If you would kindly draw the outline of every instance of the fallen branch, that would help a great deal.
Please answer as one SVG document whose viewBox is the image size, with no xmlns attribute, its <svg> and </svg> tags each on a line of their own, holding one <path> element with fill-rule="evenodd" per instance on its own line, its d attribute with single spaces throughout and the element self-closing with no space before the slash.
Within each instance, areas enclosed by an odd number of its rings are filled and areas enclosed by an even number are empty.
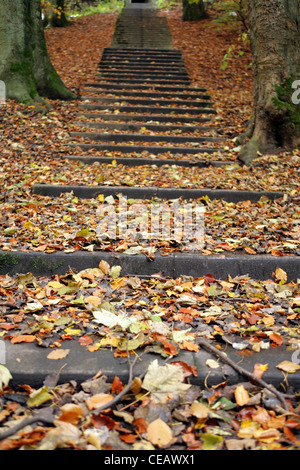
<svg viewBox="0 0 300 470">
<path fill-rule="evenodd" d="M 56 419 L 54 414 L 55 410 L 53 407 L 49 407 L 32 416 L 24 419 L 14 427 L 8 429 L 0 434 L 0 441 L 4 440 L 11 436 L 16 434 L 25 427 L 39 422 L 50 425 L 53 425 L 55 419 Z"/>
<path fill-rule="evenodd" d="M 241 375 L 245 376 L 251 381 L 270 391 L 272 393 L 279 399 L 283 406 L 284 410 L 289 411 L 290 407 L 286 401 L 287 395 L 280 392 L 274 388 L 274 387 L 252 373 L 243 368 L 232 360 L 225 354 L 221 351 L 216 348 L 208 341 L 203 338 L 198 337 L 197 341 L 199 346 L 201 346 L 205 349 L 208 350 L 216 355 L 234 369 Z"/>
</svg>

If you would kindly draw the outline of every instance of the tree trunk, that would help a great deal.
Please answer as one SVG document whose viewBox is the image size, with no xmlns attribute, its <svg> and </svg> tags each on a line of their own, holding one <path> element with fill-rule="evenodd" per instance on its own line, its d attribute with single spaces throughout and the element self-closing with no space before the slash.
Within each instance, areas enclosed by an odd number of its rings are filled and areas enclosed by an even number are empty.
<svg viewBox="0 0 300 470">
<path fill-rule="evenodd" d="M 28 103 L 35 101 L 44 102 L 40 97 L 46 97 L 50 99 L 73 99 L 77 96 L 68 91 L 52 65 L 47 51 L 41 15 L 41 9 L 40 0 L 1 0 L 0 5 L 0 16 L 1 20 L 0 29 L 0 80 L 4 81 L 6 86 L 6 94 L 7 98 Z"/>
<path fill-rule="evenodd" d="M 183 21 L 187 21 L 200 20 L 206 18 L 207 16 L 203 0 L 183 0 L 183 15 L 182 17 Z"/>
<path fill-rule="evenodd" d="M 300 65 L 300 8 L 298 0 L 248 0 L 251 45 L 253 56 L 254 95 L 254 106 L 252 123 L 249 127 L 250 140 L 241 151 L 239 157 L 242 162 L 250 164 L 252 160 L 258 156 L 257 152 L 264 153 L 272 153 L 282 149 L 289 149 L 294 148 L 300 143 L 300 106 L 294 103 L 292 97 L 295 91 L 293 88 L 295 80 L 299 79 Z"/>
</svg>

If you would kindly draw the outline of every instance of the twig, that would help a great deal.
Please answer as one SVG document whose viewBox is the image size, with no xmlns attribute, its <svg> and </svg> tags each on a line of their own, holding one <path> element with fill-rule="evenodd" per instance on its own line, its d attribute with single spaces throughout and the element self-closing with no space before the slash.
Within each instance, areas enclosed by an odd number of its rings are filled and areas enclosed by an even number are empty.
<svg viewBox="0 0 300 470">
<path fill-rule="evenodd" d="M 285 399 L 286 395 L 283 394 L 264 381 L 264 380 L 256 376 L 252 373 L 243 368 L 237 364 L 221 351 L 216 348 L 209 342 L 203 338 L 198 338 L 197 340 L 199 345 L 208 350 L 216 355 L 233 368 L 240 374 L 245 376 L 252 381 L 255 382 L 262 387 L 265 388 L 275 395 L 280 401 L 286 411 L 289 411 L 289 406 Z"/>
<path fill-rule="evenodd" d="M 32 416 L 23 420 L 15 426 L 11 428 L 7 429 L 7 430 L 0 434 L 0 441 L 5 439 L 13 435 L 18 433 L 19 431 L 25 427 L 33 424 L 39 422 L 52 425 L 55 419 L 54 412 L 54 408 L 50 407 L 47 408 Z"/>
<path fill-rule="evenodd" d="M 124 395 L 126 395 L 129 391 L 132 385 L 134 379 L 133 377 L 133 373 L 134 367 L 137 361 L 137 360 L 141 357 L 137 355 L 133 361 L 131 361 L 130 356 L 128 349 L 128 340 L 127 342 L 127 357 L 129 365 L 129 374 L 128 383 L 124 389 L 110 401 L 107 403 L 97 408 L 97 409 L 93 411 L 93 414 L 97 414 L 102 411 L 106 409 L 110 408 L 120 401 Z"/>
</svg>

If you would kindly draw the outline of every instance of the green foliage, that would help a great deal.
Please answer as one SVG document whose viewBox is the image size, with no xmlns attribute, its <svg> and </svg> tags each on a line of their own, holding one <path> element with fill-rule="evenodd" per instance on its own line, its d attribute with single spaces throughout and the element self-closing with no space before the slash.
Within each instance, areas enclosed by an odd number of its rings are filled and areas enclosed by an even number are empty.
<svg viewBox="0 0 300 470">
<path fill-rule="evenodd" d="M 218 13 L 217 17 L 213 22 L 221 29 L 225 26 L 231 29 L 236 30 L 241 29 L 248 32 L 248 21 L 247 0 L 221 0 L 223 1 L 214 0 L 211 4 L 212 8 Z"/>
<path fill-rule="evenodd" d="M 98 1 L 100 0 L 92 1 L 82 1 L 66 0 L 65 5 L 66 3 L 66 13 L 68 18 L 75 18 L 89 15 L 99 13 L 107 13 L 115 11 L 121 11 L 124 6 L 124 0 L 106 0 Z"/>
<path fill-rule="evenodd" d="M 171 8 L 180 6 L 182 4 L 181 0 L 157 0 L 156 5 L 157 8 L 160 9 L 164 9 L 166 8 L 171 9 Z"/>
<path fill-rule="evenodd" d="M 295 132 L 300 131 L 300 105 L 292 103 L 292 96 L 295 91 L 292 85 L 296 79 L 295 75 L 287 78 L 283 84 L 275 87 L 276 94 L 277 96 L 271 99 L 279 110 L 286 111 L 286 115 L 285 119 L 288 127 L 292 126 Z"/>
<path fill-rule="evenodd" d="M 244 55 L 244 51 L 242 50 L 237 50 L 237 49 L 236 45 L 230 45 L 227 52 L 224 56 L 220 68 L 222 70 L 226 70 L 229 64 L 229 61 L 234 57 L 240 57 Z M 244 42 L 242 43 L 246 46 L 249 42 L 249 40 L 248 33 L 243 33 L 239 36 L 238 40 Z"/>
</svg>

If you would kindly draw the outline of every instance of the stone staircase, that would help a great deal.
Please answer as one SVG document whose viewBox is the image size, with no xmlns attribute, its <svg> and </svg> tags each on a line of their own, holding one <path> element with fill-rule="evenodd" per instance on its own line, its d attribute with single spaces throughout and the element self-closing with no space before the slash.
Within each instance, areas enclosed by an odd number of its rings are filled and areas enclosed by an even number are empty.
<svg viewBox="0 0 300 470">
<path fill-rule="evenodd" d="M 94 82 L 86 84 L 82 99 L 81 110 L 76 120 L 79 130 L 70 132 L 69 153 L 61 157 L 65 159 L 79 161 L 87 165 L 96 162 L 114 164 L 118 173 L 118 164 L 130 166 L 149 165 L 176 165 L 203 168 L 209 166 L 218 167 L 234 163 L 222 157 L 226 133 L 217 123 L 217 114 L 209 95 L 205 89 L 192 87 L 181 52 L 172 49 L 172 43 L 166 20 L 158 16 L 150 4 L 132 4 L 123 9 L 118 20 L 111 47 L 104 50 Z M 278 266 L 288 273 L 289 279 L 296 279 L 299 274 L 299 257 L 237 254 L 233 253 L 206 255 L 196 251 L 177 251 L 165 256 L 159 252 L 153 257 L 140 253 L 131 254 L 102 251 L 98 252 L 77 251 L 73 253 L 15 253 L 13 272 L 30 272 L 35 265 L 35 274 L 46 275 L 66 273 L 70 267 L 74 270 L 97 267 L 102 259 L 113 265 L 121 266 L 123 276 L 132 275 L 150 276 L 160 271 L 165 276 L 177 277 L 181 275 L 198 277 L 210 274 L 219 279 L 247 274 L 256 279 L 265 280 L 271 278 Z M 231 202 L 248 201 L 256 202 L 264 195 L 273 200 L 282 197 L 281 193 L 269 191 L 253 191 L 167 188 L 157 187 L 96 186 L 76 185 L 69 180 L 69 184 L 59 185 L 40 184 L 34 186 L 33 191 L 35 195 L 58 197 L 63 193 L 73 192 L 74 197 L 83 198 L 112 197 L 117 200 L 121 195 L 143 201 L 155 198 L 159 201 L 179 200 L 196 201 L 200 198 L 221 199 Z M 99 368 L 110 377 L 117 375 L 126 381 L 126 364 L 114 357 L 110 351 L 102 351 L 93 356 L 80 347 L 80 361 L 78 361 L 78 349 L 75 344 L 71 344 L 67 367 L 62 373 L 62 380 L 74 379 L 83 380 L 98 372 Z M 49 374 L 51 366 L 45 357 L 30 345 L 22 345 L 25 354 L 30 353 L 31 363 L 28 371 L 18 365 L 17 358 L 20 352 L 8 344 L 8 354 L 13 365 L 16 377 L 30 376 L 32 384 L 39 381 L 39 370 Z M 198 382 L 204 382 L 208 372 L 214 382 L 223 381 L 219 371 L 209 371 L 204 365 L 208 355 L 202 351 L 197 354 L 183 352 L 180 356 L 181 360 L 199 365 Z M 278 351 L 278 357 L 274 357 L 273 351 L 265 351 L 260 361 L 264 363 L 274 363 L 268 379 L 278 384 L 282 380 L 281 375 L 275 368 L 276 363 L 290 355 L 283 351 Z M 249 357 L 248 369 L 253 371 L 253 364 L 259 359 Z M 145 357 L 137 369 L 143 370 L 149 358 Z M 298 374 L 294 374 L 292 379 L 296 382 Z"/>
</svg>

